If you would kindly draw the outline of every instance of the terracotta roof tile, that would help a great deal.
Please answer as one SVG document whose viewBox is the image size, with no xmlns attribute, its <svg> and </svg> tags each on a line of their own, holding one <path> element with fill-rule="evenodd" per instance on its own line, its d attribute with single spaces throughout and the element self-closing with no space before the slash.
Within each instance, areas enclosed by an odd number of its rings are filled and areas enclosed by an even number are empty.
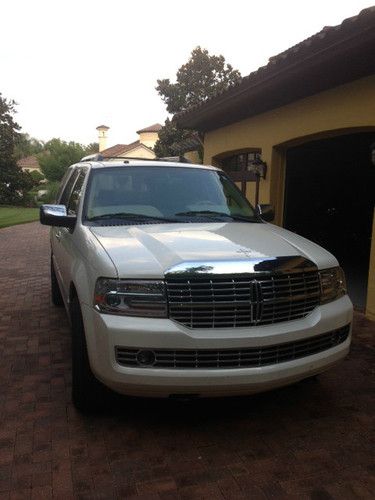
<svg viewBox="0 0 375 500">
<path fill-rule="evenodd" d="M 24 157 L 17 161 L 17 165 L 22 168 L 39 168 L 40 166 L 36 156 L 34 155 L 26 157 Z"/>
<path fill-rule="evenodd" d="M 137 131 L 137 134 L 148 132 L 158 132 L 161 130 L 162 126 L 161 124 L 157 123 L 156 123 L 152 125 L 143 129 Z"/>
<path fill-rule="evenodd" d="M 117 144 L 102 151 L 99 153 L 105 157 L 112 157 L 117 156 L 128 146 L 124 144 Z"/>
<path fill-rule="evenodd" d="M 138 140 L 132 143 L 127 145 L 125 144 L 118 144 L 104 150 L 99 153 L 105 158 L 121 156 L 139 146 L 141 146 L 151 151 L 153 150 L 143 144 Z"/>
</svg>

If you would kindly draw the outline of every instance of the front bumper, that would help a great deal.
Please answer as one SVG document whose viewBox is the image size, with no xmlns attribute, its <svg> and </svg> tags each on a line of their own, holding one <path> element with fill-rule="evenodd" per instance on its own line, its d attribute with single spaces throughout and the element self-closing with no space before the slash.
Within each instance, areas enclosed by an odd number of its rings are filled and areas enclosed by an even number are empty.
<svg viewBox="0 0 375 500">
<path fill-rule="evenodd" d="M 110 388 L 120 393 L 130 395 L 160 397 L 182 394 L 205 396 L 239 395 L 259 392 L 283 386 L 324 371 L 344 358 L 348 354 L 351 338 L 351 332 L 344 342 L 322 352 L 294 360 L 266 366 L 246 368 L 207 368 L 185 369 L 129 367 L 122 366 L 117 363 L 115 355 L 115 346 L 131 347 L 150 349 L 239 349 L 268 346 L 310 338 L 343 327 L 352 322 L 352 305 L 347 295 L 335 301 L 318 307 L 305 318 L 276 324 L 256 327 L 209 329 L 190 329 L 169 319 L 139 318 L 100 314 L 90 306 L 82 305 L 82 309 L 91 368 L 97 378 Z"/>
</svg>

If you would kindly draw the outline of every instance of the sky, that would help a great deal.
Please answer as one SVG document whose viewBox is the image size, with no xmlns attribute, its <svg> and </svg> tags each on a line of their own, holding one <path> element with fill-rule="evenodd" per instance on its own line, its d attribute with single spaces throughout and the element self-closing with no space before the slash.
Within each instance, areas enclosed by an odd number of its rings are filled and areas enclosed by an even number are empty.
<svg viewBox="0 0 375 500">
<path fill-rule="evenodd" d="M 167 115 L 164 104 L 155 90 L 157 79 L 168 78 L 173 81 L 179 67 L 187 61 L 192 50 L 199 45 L 213 54 L 221 55 L 244 76 L 266 64 L 269 58 L 319 31 L 325 26 L 332 26 L 372 5 L 371 1 L 353 0 L 259 0 L 191 0 L 184 2 L 177 0 L 63 0 L 9 0 L 2 3 L 0 33 L 0 94 L 18 102 L 16 120 L 24 132 L 43 141 L 56 137 L 86 144 L 97 141 L 97 125 L 109 125 L 108 146 L 120 143 L 129 143 L 137 139 L 136 131 L 157 122 L 163 123 Z"/>
</svg>

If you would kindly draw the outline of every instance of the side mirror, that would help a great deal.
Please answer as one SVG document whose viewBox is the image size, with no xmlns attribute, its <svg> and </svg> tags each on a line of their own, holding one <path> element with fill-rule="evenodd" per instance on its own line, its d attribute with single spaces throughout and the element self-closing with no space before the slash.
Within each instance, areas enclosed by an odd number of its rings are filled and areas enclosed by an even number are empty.
<svg viewBox="0 0 375 500">
<path fill-rule="evenodd" d="M 40 207 L 40 223 L 44 225 L 65 227 L 71 229 L 73 229 L 76 223 L 76 216 L 67 215 L 67 211 L 65 205 L 53 205 L 45 204 Z"/>
<path fill-rule="evenodd" d="M 258 204 L 256 208 L 257 212 L 258 215 L 265 221 L 270 222 L 274 220 L 275 216 L 274 208 L 273 205 L 267 204 Z"/>
</svg>

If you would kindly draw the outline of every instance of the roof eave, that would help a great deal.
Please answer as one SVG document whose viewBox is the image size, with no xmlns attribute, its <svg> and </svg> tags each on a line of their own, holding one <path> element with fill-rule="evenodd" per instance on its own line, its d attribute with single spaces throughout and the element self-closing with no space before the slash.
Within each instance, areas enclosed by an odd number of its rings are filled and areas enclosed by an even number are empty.
<svg viewBox="0 0 375 500">
<path fill-rule="evenodd" d="M 271 69 L 267 67 L 253 78 L 242 82 L 239 86 L 231 89 L 200 107 L 175 118 L 178 127 L 206 132 L 229 124 L 276 108 L 297 100 L 362 77 L 375 73 L 375 55 L 373 49 L 375 42 L 375 31 L 372 25 L 365 29 L 357 31 L 342 39 L 296 61 L 292 59 Z"/>
</svg>

